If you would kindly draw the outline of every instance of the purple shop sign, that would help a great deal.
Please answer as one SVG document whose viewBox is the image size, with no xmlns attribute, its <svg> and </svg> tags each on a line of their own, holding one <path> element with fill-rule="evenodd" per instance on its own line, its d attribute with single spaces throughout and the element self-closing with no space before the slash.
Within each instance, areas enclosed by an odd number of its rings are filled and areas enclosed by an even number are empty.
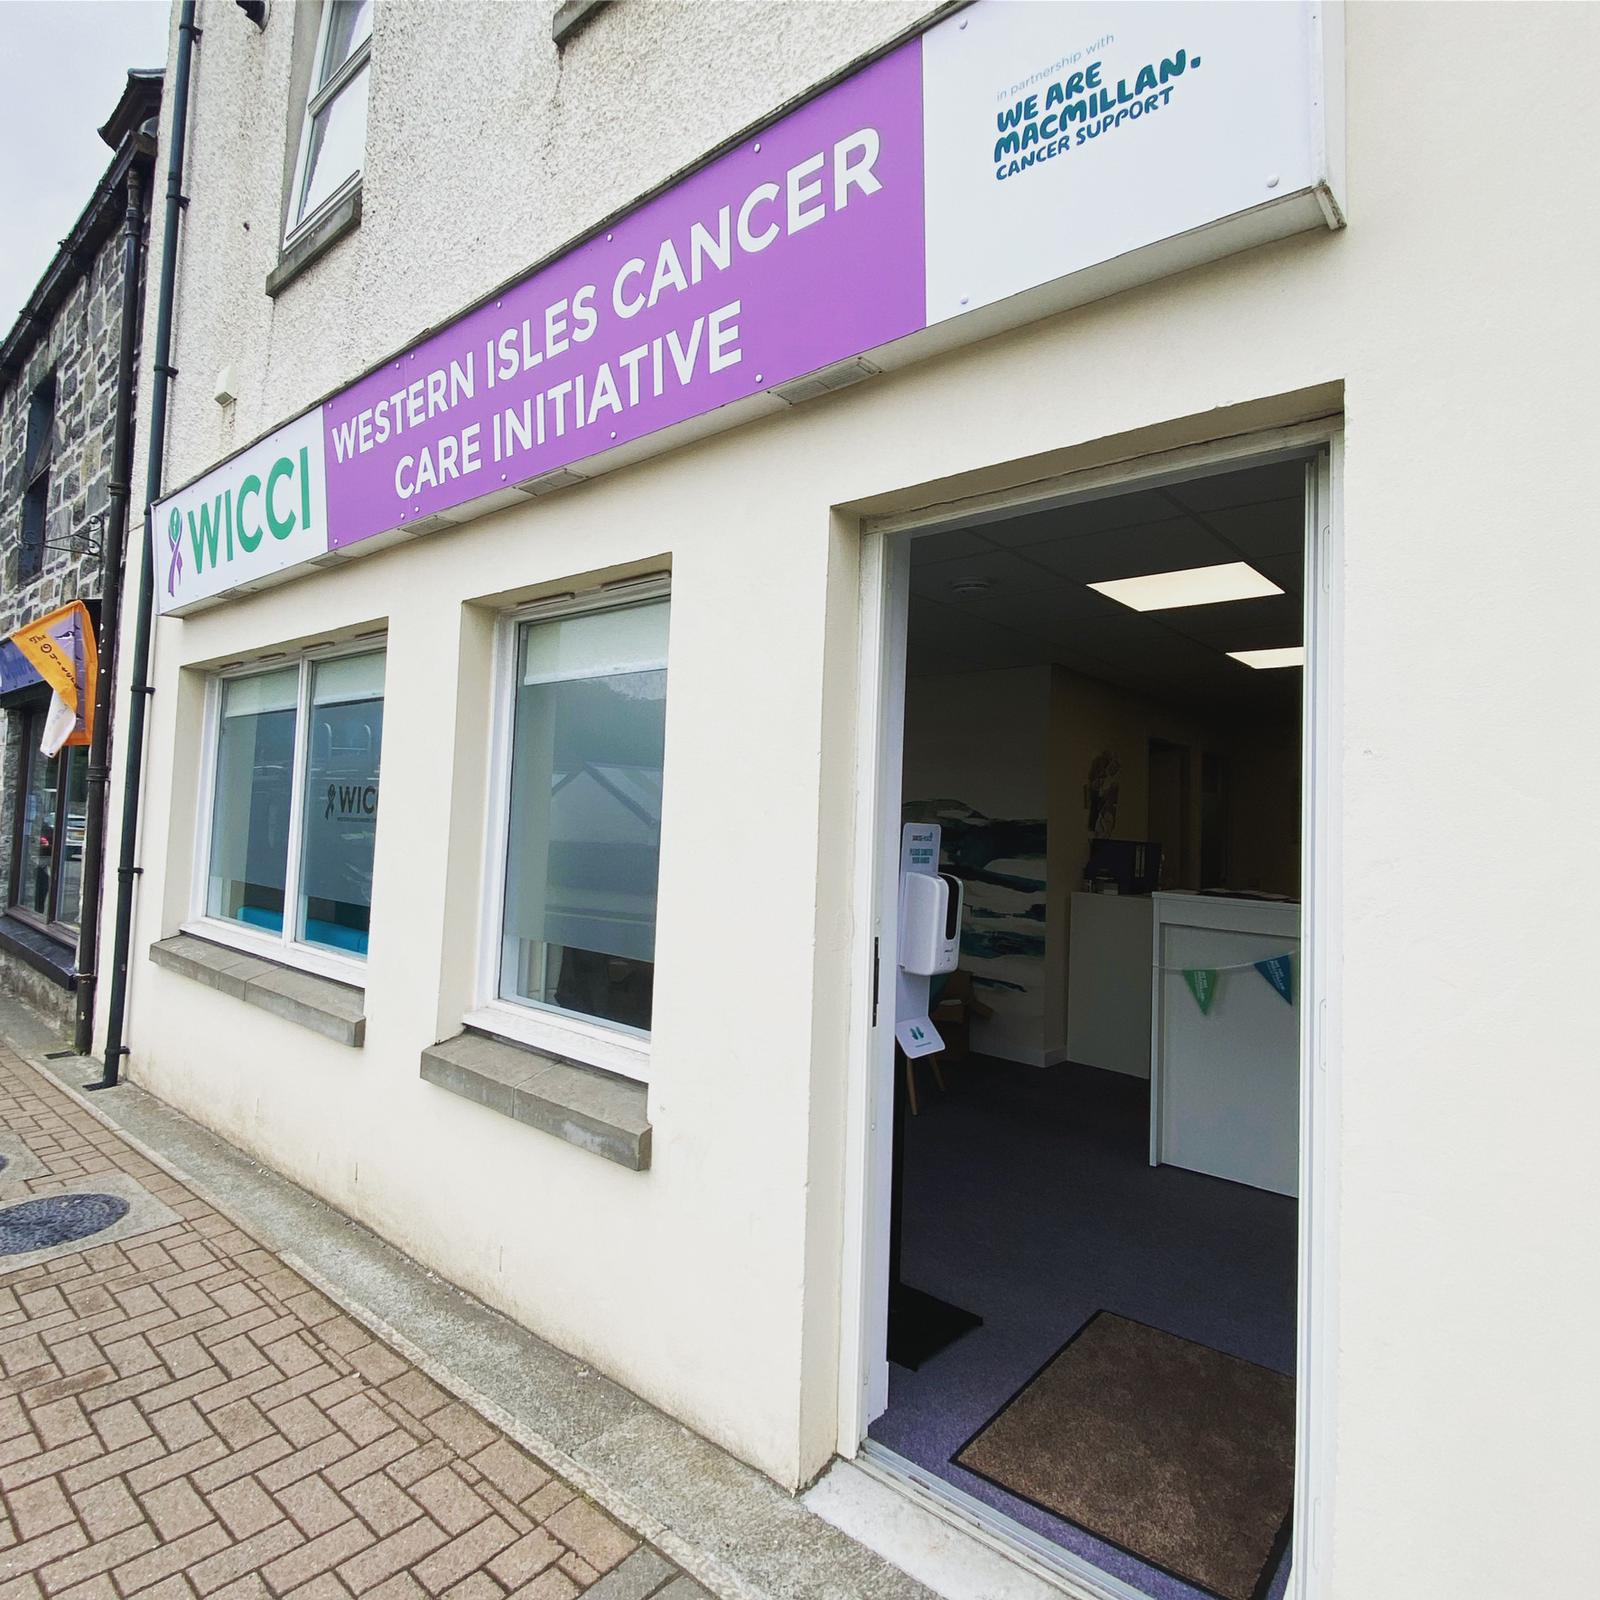
<svg viewBox="0 0 1600 1600">
<path fill-rule="evenodd" d="M 329 547 L 340 548 L 519 484 L 903 337 L 926 325 L 921 44 L 914 40 L 821 95 L 567 254 L 324 404 Z"/>
</svg>

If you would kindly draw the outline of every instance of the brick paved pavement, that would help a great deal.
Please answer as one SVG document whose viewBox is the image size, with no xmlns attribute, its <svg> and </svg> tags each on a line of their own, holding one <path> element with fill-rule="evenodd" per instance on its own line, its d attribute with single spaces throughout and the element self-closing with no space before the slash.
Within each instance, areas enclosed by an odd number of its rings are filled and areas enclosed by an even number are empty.
<svg viewBox="0 0 1600 1600">
<path fill-rule="evenodd" d="M 50 1259 L 0 1274 L 0 1600 L 420 1600 L 423 1595 L 458 1600 L 632 1600 L 705 1597 L 702 1589 L 316 1291 L 214 1209 L 143 1157 L 8 1049 L 0 1047 L 0 1126 L 39 1161 L 0 1169 L 0 1208 L 66 1185 L 92 1193 L 95 1174 L 127 1174 L 181 1220 L 106 1244 L 87 1238 Z"/>
</svg>

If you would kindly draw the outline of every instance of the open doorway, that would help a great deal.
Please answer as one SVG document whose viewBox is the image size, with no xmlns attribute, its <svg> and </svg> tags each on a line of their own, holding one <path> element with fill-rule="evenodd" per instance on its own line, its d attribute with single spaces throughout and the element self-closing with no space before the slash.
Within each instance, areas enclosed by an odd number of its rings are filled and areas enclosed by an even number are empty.
<svg viewBox="0 0 1600 1600">
<path fill-rule="evenodd" d="M 887 1406 L 868 1432 L 878 1449 L 1135 1592 L 1168 1600 L 1272 1600 L 1287 1588 L 1296 1455 L 1301 1087 L 1303 677 L 1308 463 L 1302 456 L 942 528 L 910 540 L 900 822 L 940 828 L 939 864 L 964 890 L 958 965 L 927 979 L 928 1014 L 945 1048 L 917 1061 L 896 1053 Z"/>
</svg>

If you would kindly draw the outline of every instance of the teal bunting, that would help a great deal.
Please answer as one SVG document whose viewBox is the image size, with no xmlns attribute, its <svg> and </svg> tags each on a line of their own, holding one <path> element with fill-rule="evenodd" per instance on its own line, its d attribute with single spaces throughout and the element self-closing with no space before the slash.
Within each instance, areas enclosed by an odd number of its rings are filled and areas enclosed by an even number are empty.
<svg viewBox="0 0 1600 1600">
<path fill-rule="evenodd" d="M 1253 963 L 1255 968 L 1284 1001 L 1292 1006 L 1294 1002 L 1292 961 L 1290 955 L 1282 954 Z"/>
<path fill-rule="evenodd" d="M 1184 978 L 1202 1014 L 1208 1014 L 1215 997 L 1218 981 L 1218 972 L 1213 969 L 1201 969 L 1187 968 L 1182 970 Z"/>
<path fill-rule="evenodd" d="M 1289 952 L 1250 962 L 1240 962 L 1213 968 L 1164 968 L 1160 970 L 1180 973 L 1202 1014 L 1207 1016 L 1213 1007 L 1223 973 L 1253 968 L 1286 1003 L 1293 1006 L 1295 1002 L 1294 967 L 1294 952 Z"/>
</svg>

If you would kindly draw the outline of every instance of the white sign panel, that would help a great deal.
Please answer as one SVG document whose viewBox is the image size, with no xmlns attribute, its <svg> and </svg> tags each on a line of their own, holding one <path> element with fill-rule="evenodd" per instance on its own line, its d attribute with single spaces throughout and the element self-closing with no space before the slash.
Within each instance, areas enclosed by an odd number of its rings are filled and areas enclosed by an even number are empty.
<svg viewBox="0 0 1600 1600">
<path fill-rule="evenodd" d="M 321 408 L 299 417 L 154 508 L 151 533 L 159 611 L 172 612 L 295 566 L 328 552 L 327 501 Z"/>
<path fill-rule="evenodd" d="M 930 325 L 1312 187 L 1318 181 L 1308 104 L 1312 91 L 1314 17 L 1308 7 L 1289 4 L 1066 3 L 976 5 L 923 37 L 926 204 L 927 320 Z"/>
</svg>

